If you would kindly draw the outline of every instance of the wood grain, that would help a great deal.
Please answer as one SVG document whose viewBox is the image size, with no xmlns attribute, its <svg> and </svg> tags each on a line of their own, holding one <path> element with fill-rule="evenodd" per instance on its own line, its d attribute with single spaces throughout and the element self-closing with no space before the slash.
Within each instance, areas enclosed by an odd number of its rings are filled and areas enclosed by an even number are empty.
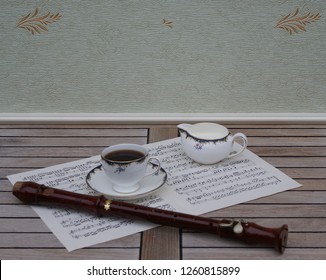
<svg viewBox="0 0 326 280">
<path fill-rule="evenodd" d="M 163 226 L 158 228 L 154 228 L 143 232 L 142 236 L 141 259 L 147 260 L 170 259 L 180 259 L 180 244 L 179 229 L 165 226 Z M 173 138 L 177 136 L 177 132 L 176 128 L 161 128 L 159 127 L 150 129 L 149 134 L 149 143 L 163 140 Z"/>
</svg>

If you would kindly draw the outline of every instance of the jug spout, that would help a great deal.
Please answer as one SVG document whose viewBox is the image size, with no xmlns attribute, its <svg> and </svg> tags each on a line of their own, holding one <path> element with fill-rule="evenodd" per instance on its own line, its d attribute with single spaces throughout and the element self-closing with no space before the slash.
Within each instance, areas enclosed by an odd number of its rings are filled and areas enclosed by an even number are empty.
<svg viewBox="0 0 326 280">
<path fill-rule="evenodd" d="M 177 129 L 178 127 L 179 131 L 184 132 L 188 132 L 188 129 L 193 125 L 189 124 L 179 124 L 178 126 L 177 124 Z"/>
</svg>

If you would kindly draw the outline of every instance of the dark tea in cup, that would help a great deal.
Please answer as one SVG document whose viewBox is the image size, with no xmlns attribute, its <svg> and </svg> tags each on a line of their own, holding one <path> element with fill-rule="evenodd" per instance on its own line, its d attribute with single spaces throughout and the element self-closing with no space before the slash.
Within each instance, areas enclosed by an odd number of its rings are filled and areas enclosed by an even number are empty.
<svg viewBox="0 0 326 280">
<path fill-rule="evenodd" d="M 108 153 L 103 156 L 104 159 L 109 161 L 120 162 L 127 162 L 137 160 L 145 157 L 146 156 L 143 152 L 135 150 L 116 150 Z"/>
</svg>

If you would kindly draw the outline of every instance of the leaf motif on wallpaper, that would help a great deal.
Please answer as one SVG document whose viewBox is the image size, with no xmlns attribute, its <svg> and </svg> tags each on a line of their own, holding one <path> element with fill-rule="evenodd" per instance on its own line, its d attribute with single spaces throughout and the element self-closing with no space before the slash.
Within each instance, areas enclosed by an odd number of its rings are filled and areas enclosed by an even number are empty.
<svg viewBox="0 0 326 280">
<path fill-rule="evenodd" d="M 47 13 L 43 15 L 39 15 L 39 10 L 37 7 L 34 12 L 30 13 L 25 16 L 23 16 L 17 24 L 17 28 L 21 28 L 26 30 L 32 33 L 33 35 L 38 33 L 39 34 L 43 31 L 48 31 L 47 25 L 56 22 L 61 19 L 62 15 L 60 13 L 52 14 L 51 12 L 47 12 Z"/>
<path fill-rule="evenodd" d="M 278 28 L 282 29 L 286 31 L 291 35 L 294 33 L 298 33 L 300 31 L 306 31 L 306 25 L 315 22 L 321 18 L 319 17 L 321 17 L 319 13 L 315 14 L 313 14 L 309 12 L 304 15 L 299 15 L 299 8 L 297 8 L 294 12 L 290 13 L 279 20 L 275 27 Z"/>
<path fill-rule="evenodd" d="M 173 25 L 173 21 L 168 20 L 164 19 L 163 20 L 163 24 L 168 27 L 172 29 L 173 28 L 172 23 Z"/>
</svg>

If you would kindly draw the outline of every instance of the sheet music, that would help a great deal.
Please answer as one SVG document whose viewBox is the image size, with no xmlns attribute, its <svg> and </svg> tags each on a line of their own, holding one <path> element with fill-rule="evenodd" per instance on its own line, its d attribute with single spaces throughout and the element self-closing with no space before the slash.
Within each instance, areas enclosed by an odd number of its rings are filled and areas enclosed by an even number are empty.
<svg viewBox="0 0 326 280">
<path fill-rule="evenodd" d="M 144 198 L 132 202 L 148 206 L 161 208 L 198 215 L 229 206 L 237 204 L 300 186 L 299 184 L 251 152 L 247 149 L 237 157 L 212 165 L 201 165 L 193 161 L 185 155 L 181 147 L 180 138 L 176 138 L 145 145 L 151 155 L 157 157 L 161 160 L 162 166 L 168 174 L 168 179 L 165 185 L 156 193 Z M 152 228 L 158 225 L 147 222 L 130 219 L 124 219 L 113 216 L 97 218 L 93 215 L 69 209 L 33 206 L 33 208 L 50 229 L 67 249 L 69 251 L 115 239 Z M 12 184 L 18 181 L 34 181 L 49 186 L 76 192 L 94 195 L 99 195 L 87 186 L 85 179 L 89 171 L 100 164 L 100 156 L 96 156 L 84 159 L 28 172 L 7 176 Z M 241 146 L 235 143 L 234 150 L 238 150 Z"/>
<path fill-rule="evenodd" d="M 209 165 L 202 165 L 195 162 L 185 155 L 182 149 L 179 138 L 169 140 L 147 145 L 150 153 L 160 159 L 165 169 L 168 173 L 168 178 L 164 192 L 160 195 L 169 201 L 180 211 L 198 215 L 229 206 L 248 201 L 272 194 L 301 186 L 289 177 L 247 149 L 239 155 L 231 159 L 225 160 L 217 164 Z M 240 150 L 241 146 L 235 142 L 233 152 Z"/>
<path fill-rule="evenodd" d="M 91 214 L 76 211 L 71 209 L 37 206 L 31 206 L 50 229 L 67 249 L 69 251 L 115 239 L 135 233 L 157 226 L 148 222 L 141 222 L 130 219 L 122 219 L 114 216 L 110 217 L 97 217 Z M 89 171 L 100 164 L 100 156 L 93 157 L 72 162 L 10 176 L 7 177 L 13 184 L 17 181 L 32 181 L 49 186 L 75 192 L 93 195 L 100 195 L 87 186 L 85 179 Z M 174 210 L 163 198 L 150 196 L 139 200 L 136 202 L 147 206 L 164 208 Z"/>
</svg>

